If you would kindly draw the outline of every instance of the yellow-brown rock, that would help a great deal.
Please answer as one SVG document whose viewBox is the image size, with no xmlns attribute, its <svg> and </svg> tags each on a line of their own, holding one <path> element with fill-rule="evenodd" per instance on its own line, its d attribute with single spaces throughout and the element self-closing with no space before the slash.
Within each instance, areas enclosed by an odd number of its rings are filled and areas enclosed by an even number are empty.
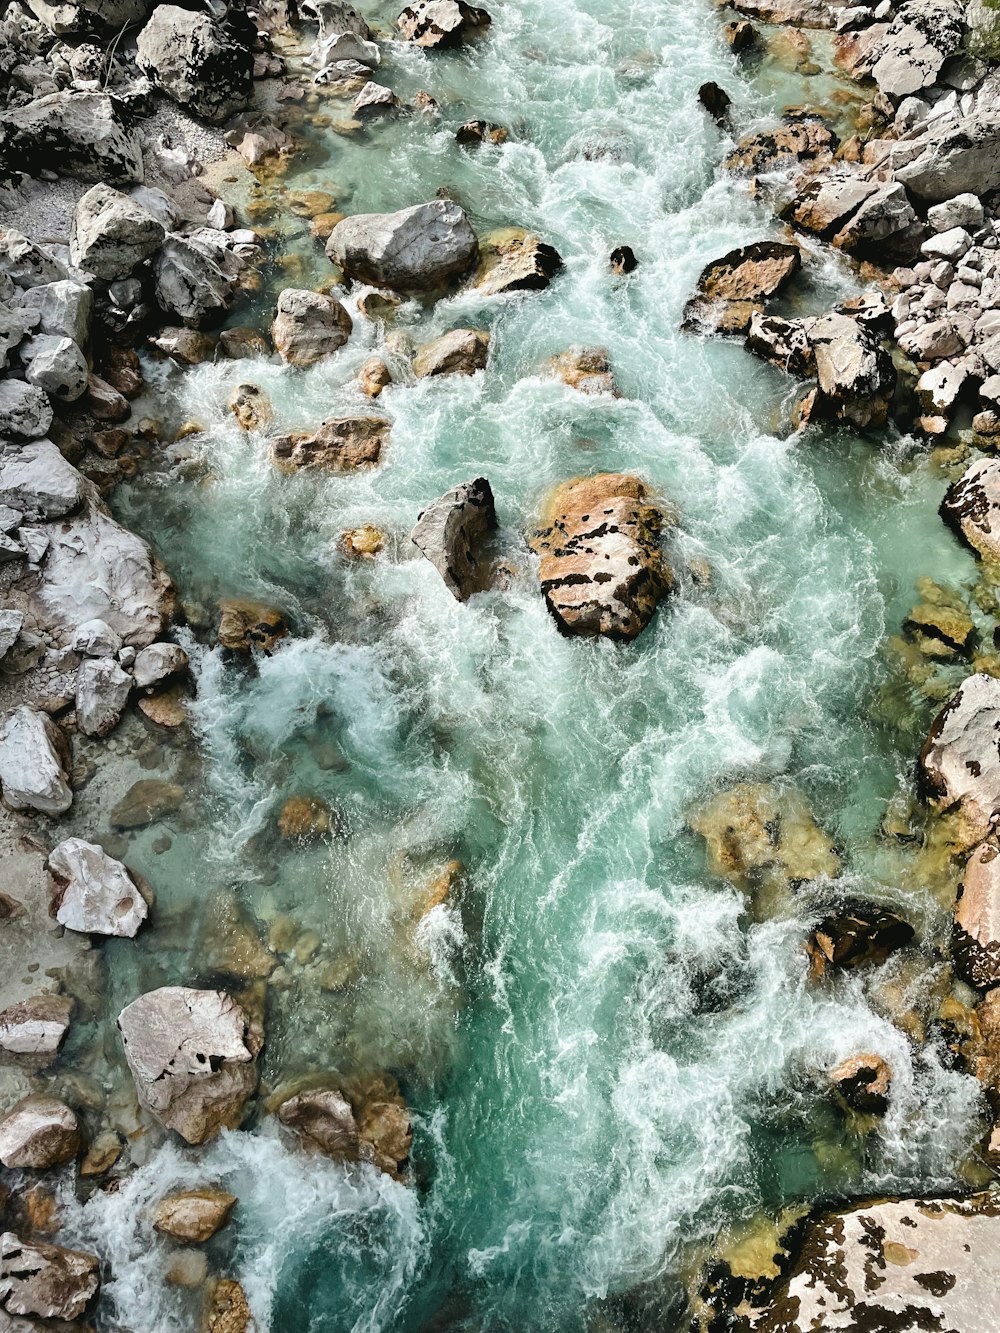
<svg viewBox="0 0 1000 1333">
<path fill-rule="evenodd" d="M 383 531 L 373 525 L 366 525 L 346 532 L 341 535 L 339 545 L 341 550 L 347 555 L 353 558 L 374 557 L 384 548 L 385 540 L 385 535 Z"/>
<path fill-rule="evenodd" d="M 289 798 L 284 804 L 279 815 L 278 822 L 279 831 L 282 837 L 299 842 L 307 842 L 329 835 L 333 830 L 333 819 L 331 810 L 325 802 L 314 796 L 298 795 Z"/>
<path fill-rule="evenodd" d="M 260 431 L 271 422 L 273 415 L 271 404 L 265 392 L 257 385 L 250 383 L 237 385 L 229 400 L 229 408 L 245 431 Z"/>
<path fill-rule="evenodd" d="M 267 604 L 248 599 L 232 598 L 219 602 L 221 616 L 218 633 L 218 642 L 222 647 L 235 651 L 250 651 L 254 646 L 268 654 L 287 633 L 287 625 L 282 613 Z"/>
<path fill-rule="evenodd" d="M 165 1197 L 157 1207 L 154 1219 L 155 1229 L 185 1243 L 202 1244 L 216 1234 L 228 1221 L 237 1200 L 236 1196 L 218 1189 L 206 1188 L 191 1190 Z"/>
</svg>

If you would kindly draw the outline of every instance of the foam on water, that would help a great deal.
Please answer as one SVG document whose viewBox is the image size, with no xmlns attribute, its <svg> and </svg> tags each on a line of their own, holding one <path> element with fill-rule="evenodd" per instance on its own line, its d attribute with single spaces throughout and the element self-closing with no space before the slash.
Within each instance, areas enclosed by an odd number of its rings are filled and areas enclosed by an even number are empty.
<svg viewBox="0 0 1000 1333">
<path fill-rule="evenodd" d="M 238 883 L 241 904 L 266 925 L 284 912 L 321 936 L 321 959 L 355 966 L 349 985 L 329 994 L 305 967 L 273 989 L 265 1061 L 269 1083 L 319 1069 L 393 1068 L 417 1112 L 414 1188 L 304 1157 L 257 1129 L 195 1154 L 163 1146 L 120 1190 L 73 1213 L 73 1233 L 111 1262 L 110 1328 L 185 1328 L 186 1299 L 161 1284 L 162 1249 L 136 1219 L 166 1189 L 215 1177 L 241 1195 L 234 1265 L 271 1333 L 479 1327 L 553 1333 L 582 1327 L 592 1301 L 679 1274 L 690 1247 L 728 1222 L 820 1194 L 948 1186 L 976 1124 L 976 1087 L 893 1027 L 859 979 L 810 984 L 801 945 L 823 894 L 788 919 L 748 925 L 741 896 L 709 875 L 686 816 L 705 797 L 733 780 L 774 778 L 800 785 L 844 851 L 851 890 L 899 903 L 940 932 L 933 900 L 878 877 L 872 836 L 911 756 L 869 710 L 886 672 L 880 646 L 911 605 L 917 573 L 964 578 L 970 566 L 935 518 L 940 482 L 914 458 L 912 442 L 775 438 L 795 386 L 730 343 L 679 334 L 682 307 L 704 262 L 768 232 L 769 219 L 714 166 L 724 145 L 694 99 L 705 78 L 725 83 L 746 116 L 810 98 L 807 81 L 770 76 L 756 93 L 738 82 L 707 6 L 672 0 L 655 10 L 624 0 L 536 5 L 507 0 L 484 44 L 440 56 L 391 44 L 381 73 L 402 96 L 426 86 L 441 102 L 440 121 L 415 117 L 327 143 L 328 161 L 289 175 L 289 186 L 332 188 L 345 211 L 403 207 L 451 186 L 480 228 L 524 223 L 558 246 L 567 265 L 547 292 L 490 302 L 469 291 L 397 315 L 418 342 L 462 323 L 491 328 L 488 373 L 391 386 L 377 402 L 394 426 L 381 466 L 352 476 L 281 477 L 225 410 L 230 389 L 250 378 L 269 393 L 280 430 L 372 409 L 351 381 L 379 335 L 360 315 L 347 348 L 307 372 L 246 360 L 165 374 L 157 392 L 166 423 L 196 418 L 206 429 L 184 440 L 189 480 L 164 469 L 118 497 L 124 516 L 152 539 L 192 604 L 231 594 L 263 597 L 289 612 L 297 635 L 248 668 L 188 639 L 199 687 L 193 722 L 207 761 L 205 824 L 175 833 L 171 876 L 139 840 L 133 858 L 171 911 L 196 913 L 215 885 Z M 597 469 L 637 470 L 678 514 L 668 542 L 679 589 L 631 646 L 563 640 L 544 609 L 524 541 L 552 484 Z M 483 473 L 494 488 L 513 585 L 459 605 L 406 538 L 420 508 L 450 485 Z M 896 1072 L 889 1115 L 865 1141 L 849 1140 L 822 1093 L 822 1072 L 859 1048 L 883 1054 Z M 306 851 L 276 848 L 270 829 L 282 799 L 305 789 L 341 811 L 348 836 Z M 154 934 L 115 954 L 118 999 L 170 975 L 195 981 L 204 974 L 196 942 L 164 958 Z M 584 397 L 544 373 L 544 360 L 571 344 L 606 346 L 623 397 Z M 455 857 L 468 868 L 465 891 L 412 925 L 411 870 Z M 839 259 L 815 255 L 804 303 L 820 306 L 855 284 Z M 509 143 L 469 153 L 453 145 L 454 128 L 475 114 L 515 128 Z M 371 521 L 388 531 L 385 553 L 353 564 L 336 550 L 342 531 Z M 609 277 L 607 251 L 631 243 L 642 263 L 625 282 Z"/>
</svg>

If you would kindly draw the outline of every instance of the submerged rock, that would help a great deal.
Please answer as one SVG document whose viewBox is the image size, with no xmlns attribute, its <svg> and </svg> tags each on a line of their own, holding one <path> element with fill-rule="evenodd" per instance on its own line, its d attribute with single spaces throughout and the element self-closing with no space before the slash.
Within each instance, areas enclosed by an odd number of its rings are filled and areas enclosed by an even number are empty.
<svg viewBox="0 0 1000 1333">
<path fill-rule="evenodd" d="M 984 990 L 1000 985 L 1000 841 L 992 834 L 973 850 L 967 862 L 954 911 L 952 955 L 956 971 L 971 986 Z"/>
<path fill-rule="evenodd" d="M 166 233 L 163 225 L 136 200 L 106 185 L 93 186 L 77 203 L 70 235 L 70 250 L 73 264 L 109 282 L 128 277 L 137 265 L 154 254 L 163 242 Z"/>
<path fill-rule="evenodd" d="M 141 890 L 132 874 L 124 864 L 107 854 L 99 845 L 76 838 L 69 838 L 58 844 L 49 855 L 48 863 L 52 892 L 51 912 L 62 926 L 83 933 L 133 938 L 148 916 L 148 906 Z"/>
<path fill-rule="evenodd" d="M 254 647 L 268 654 L 287 633 L 288 625 L 283 613 L 268 604 L 248 599 L 231 598 L 219 602 L 221 614 L 217 640 L 221 646 L 232 651 L 247 652 Z"/>
<path fill-rule="evenodd" d="M 1000 459 L 987 457 L 976 460 L 948 490 L 940 506 L 941 517 L 983 558 L 995 562 L 1000 561 Z"/>
<path fill-rule="evenodd" d="M 238 1281 L 228 1278 L 221 1278 L 214 1281 L 210 1288 L 205 1312 L 204 1333 L 254 1333 L 256 1326 L 245 1292 Z"/>
<path fill-rule="evenodd" d="M 319 798 L 305 795 L 296 795 L 287 799 L 282 806 L 278 819 L 278 829 L 282 837 L 291 841 L 303 843 L 327 836 L 335 830 L 333 813 L 327 803 Z"/>
<path fill-rule="evenodd" d="M 130 830 L 145 827 L 162 819 L 178 810 L 182 804 L 185 796 L 184 789 L 177 784 L 157 779 L 140 779 L 129 788 L 125 795 L 111 810 L 110 821 L 112 828 L 119 830 Z"/>
<path fill-rule="evenodd" d="M 891 1199 L 859 1204 L 825 1215 L 810 1223 L 802 1240 L 798 1258 L 772 1305 L 753 1324 L 760 1333 L 802 1333 L 859 1330 L 947 1329 L 965 1333 L 993 1333 L 995 1304 L 1000 1297 L 1000 1282 L 992 1265 L 983 1261 L 1000 1242 L 1000 1215 L 994 1194 L 988 1192 L 961 1199 Z"/>
<path fill-rule="evenodd" d="M 620 474 L 601 474 L 594 477 L 571 480 L 559 486 L 544 509 L 543 526 L 532 539 L 532 547 L 542 556 L 539 572 L 542 594 L 561 632 L 576 635 L 599 635 L 618 640 L 632 640 L 651 619 L 659 600 L 671 587 L 671 576 L 660 550 L 660 535 L 665 521 L 663 511 L 648 502 L 646 486 L 638 478 Z"/>
<path fill-rule="evenodd" d="M 288 288 L 282 291 L 278 297 L 276 317 L 272 326 L 272 336 L 275 348 L 285 362 L 298 366 L 309 366 L 332 354 L 347 342 L 353 328 L 352 319 L 342 302 L 331 296 L 309 290 Z"/>
<path fill-rule="evenodd" d="M 497 524 L 493 497 L 489 482 L 484 478 L 478 478 L 454 488 L 421 511 L 410 538 L 437 570 L 457 601 L 465 601 L 474 593 L 485 589 L 490 583 L 490 567 L 482 547 Z"/>
<path fill-rule="evenodd" d="M 223 122 L 247 106 L 253 89 L 253 53 L 250 47 L 234 39 L 230 32 L 207 15 L 174 5 L 160 4 L 137 38 L 137 63 L 140 69 L 176 102 L 211 122 Z"/>
<path fill-rule="evenodd" d="M 360 1146 L 358 1129 L 350 1103 L 335 1089 L 317 1089 L 296 1094 L 280 1105 L 278 1116 L 281 1122 L 298 1133 L 308 1145 L 336 1161 L 354 1161 L 358 1159 Z"/>
<path fill-rule="evenodd" d="M 273 412 L 270 402 L 265 391 L 255 384 L 246 383 L 237 385 L 230 396 L 228 406 L 243 429 L 247 431 L 261 431 L 272 421 Z"/>
<path fill-rule="evenodd" d="M 922 793 L 933 806 L 943 810 L 959 805 L 969 825 L 983 836 L 1000 806 L 1000 681 L 984 672 L 967 678 L 936 719 L 921 750 L 918 762 L 918 778 Z"/>
<path fill-rule="evenodd" d="M 23 1316 L 72 1321 L 82 1316 L 96 1296 L 100 1285 L 100 1266 L 97 1258 L 89 1254 L 39 1242 L 25 1242 L 12 1232 L 6 1232 L 0 1238 L 0 1308 L 10 1316 Z M 19 1322 L 10 1325 L 12 1333 L 33 1333 L 34 1324 L 25 1329 Z"/>
<path fill-rule="evenodd" d="M 443 47 L 469 40 L 490 25 L 491 17 L 485 9 L 470 5 L 464 0 L 416 0 L 401 11 L 396 23 L 404 39 L 429 48 Z"/>
<path fill-rule="evenodd" d="M 391 422 L 385 417 L 344 417 L 325 420 L 312 435 L 302 433 L 275 437 L 270 444 L 270 458 L 280 471 L 291 472 L 306 468 L 318 468 L 331 471 L 348 471 L 377 464 L 391 428 Z"/>
<path fill-rule="evenodd" d="M 807 944 L 815 974 L 821 976 L 827 968 L 850 969 L 858 966 L 882 963 L 893 952 L 909 943 L 915 934 L 911 925 L 896 914 L 878 906 L 853 900 L 845 900 L 838 909 L 827 916 L 816 926 Z"/>
<path fill-rule="evenodd" d="M 0 1124 L 0 1163 L 9 1168 L 48 1169 L 72 1160 L 79 1153 L 82 1142 L 76 1114 L 62 1102 L 49 1097 L 33 1096 L 21 1101 Z"/>
<path fill-rule="evenodd" d="M 237 1202 L 236 1195 L 217 1189 L 204 1188 L 189 1190 L 163 1198 L 157 1206 L 154 1216 L 155 1229 L 179 1241 L 190 1244 L 203 1244 L 226 1225 Z"/>
<path fill-rule="evenodd" d="M 452 201 L 438 199 L 394 213 L 356 215 L 345 218 L 333 228 L 325 252 L 349 278 L 403 292 L 432 290 L 441 287 L 470 268 L 479 255 L 478 241 L 463 209 Z"/>
<path fill-rule="evenodd" d="M 351 1103 L 358 1129 L 359 1153 L 362 1160 L 371 1162 L 380 1170 L 397 1179 L 401 1178 L 410 1152 L 412 1141 L 411 1117 L 395 1079 L 385 1073 L 354 1080 L 343 1088 Z"/>
<path fill-rule="evenodd" d="M 893 1071 L 883 1058 L 875 1054 L 863 1054 L 848 1058 L 829 1072 L 829 1079 L 836 1093 L 850 1109 L 865 1114 L 883 1115 L 887 1111 Z"/>
<path fill-rule="evenodd" d="M 593 394 L 606 393 L 617 397 L 617 390 L 606 349 L 601 347 L 577 348 L 566 349 L 552 360 L 552 368 L 561 380 L 570 387 L 582 393 Z"/>
<path fill-rule="evenodd" d="M 489 333 L 482 329 L 455 329 L 423 345 L 414 357 L 413 369 L 418 378 L 449 374 L 471 375 L 486 367 L 490 337 Z"/>
<path fill-rule="evenodd" d="M 74 1006 L 72 998 L 65 995 L 42 993 L 17 1002 L 0 1012 L 0 1055 L 8 1062 L 34 1069 L 44 1068 L 54 1061 L 69 1030 Z"/>
<path fill-rule="evenodd" d="M 260 1030 L 240 1005 L 225 992 L 169 986 L 142 995 L 122 1011 L 118 1020 L 127 1062 L 134 1078 L 140 1104 L 190 1143 L 204 1143 L 224 1128 L 235 1129 L 241 1123 L 247 1101 L 258 1085 L 256 1058 L 263 1042 Z"/>
<path fill-rule="evenodd" d="M 0 728 L 0 779 L 5 803 L 15 810 L 31 809 L 55 816 L 66 811 L 72 803 L 72 793 L 68 780 L 69 762 L 68 747 L 61 731 L 46 715 L 22 704 L 7 717 Z"/>
</svg>

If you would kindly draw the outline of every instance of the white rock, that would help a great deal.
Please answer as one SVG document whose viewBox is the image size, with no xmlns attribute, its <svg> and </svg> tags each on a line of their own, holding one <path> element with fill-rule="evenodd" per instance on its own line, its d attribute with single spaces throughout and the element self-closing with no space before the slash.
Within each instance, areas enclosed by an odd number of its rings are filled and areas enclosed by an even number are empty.
<svg viewBox="0 0 1000 1333">
<path fill-rule="evenodd" d="M 115 656 L 123 646 L 120 636 L 103 620 L 96 618 L 85 622 L 78 626 L 71 637 L 69 646 L 75 651 L 91 657 Z"/>
<path fill-rule="evenodd" d="M 38 1316 L 47 1320 L 74 1321 L 83 1314 L 98 1292 L 100 1284 L 100 1262 L 95 1256 L 40 1242 L 22 1241 L 14 1232 L 5 1232 L 0 1238 L 0 1304 L 5 1312 L 6 1327 L 13 1333 L 34 1333 L 42 1327 L 37 1322 L 6 1318 L 10 1315 Z M 46 1323 L 45 1328 L 60 1327 Z"/>
<path fill-rule="evenodd" d="M 55 724 L 44 714 L 23 704 L 9 715 L 0 728 L 0 781 L 5 802 L 14 809 L 33 809 L 48 814 L 60 814 L 68 809 L 72 801 L 67 772 L 61 757 L 66 753 L 65 741 Z"/>
<path fill-rule="evenodd" d="M 938 258 L 954 263 L 961 259 L 972 246 L 972 239 L 968 232 L 961 227 L 955 226 L 930 238 L 920 246 L 921 253 L 930 258 Z"/>
<path fill-rule="evenodd" d="M 93 736 L 105 736 L 117 725 L 127 705 L 132 687 L 132 679 L 119 665 L 113 657 L 88 658 L 80 666 L 77 674 L 76 703 L 77 725 L 82 734 Z"/>
<path fill-rule="evenodd" d="M 30 563 L 37 566 L 44 557 L 50 544 L 49 533 L 40 527 L 22 525 L 18 530 L 18 539 Z"/>
<path fill-rule="evenodd" d="M 136 266 L 158 250 L 166 234 L 163 225 L 136 200 L 101 183 L 86 192 L 77 203 L 72 224 L 70 245 L 73 264 L 108 282 L 128 277 Z"/>
<path fill-rule="evenodd" d="M 161 223 L 166 232 L 175 230 L 181 219 L 180 213 L 174 202 L 163 190 L 156 187 L 141 185 L 133 187 L 130 191 L 130 197 Z"/>
<path fill-rule="evenodd" d="M 0 1012 L 0 1051 L 17 1063 L 34 1068 L 43 1068 L 54 1060 L 69 1029 L 73 1010 L 73 1000 L 69 996 L 41 993 L 17 1002 Z"/>
<path fill-rule="evenodd" d="M 21 355 L 26 364 L 25 375 L 27 380 L 41 388 L 52 397 L 64 402 L 72 402 L 81 397 L 87 388 L 89 368 L 81 349 L 69 338 L 43 334 L 28 339 L 21 347 Z"/>
<path fill-rule="evenodd" d="M 927 214 L 928 222 L 936 232 L 947 232 L 955 228 L 976 229 L 983 225 L 984 217 L 983 205 L 977 196 L 971 193 L 965 193 L 929 208 Z"/>
<path fill-rule="evenodd" d="M 401 291 L 433 290 L 465 271 L 475 262 L 479 253 L 478 241 L 464 210 L 452 201 L 437 199 L 393 213 L 353 215 L 338 223 L 331 233 L 326 246 L 326 253 L 350 278 Z"/>
<path fill-rule="evenodd" d="M 187 10 L 175 5 L 159 4 L 137 38 L 137 63 L 140 69 L 176 102 L 211 122 L 218 123 L 226 120 L 246 107 L 253 93 L 253 51 L 233 36 L 224 25 L 214 22 L 208 14 Z"/>
<path fill-rule="evenodd" d="M 188 655 L 178 644 L 166 642 L 152 644 L 140 650 L 136 655 L 133 668 L 133 677 L 136 685 L 141 689 L 149 689 L 186 670 L 189 664 Z"/>
<path fill-rule="evenodd" d="M 84 496 L 84 484 L 81 474 L 67 462 L 57 448 L 48 439 L 40 439 L 17 448 L 0 444 L 0 503 L 8 504 L 30 518 L 55 518 L 66 514 L 78 506 Z"/>
<path fill-rule="evenodd" d="M 227 230 L 232 226 L 234 219 L 233 207 L 221 198 L 217 198 L 213 203 L 206 217 L 207 226 L 214 229 Z"/>
<path fill-rule="evenodd" d="M 67 276 L 64 268 L 49 252 L 36 244 L 23 234 L 9 227 L 0 231 L 0 273 L 7 274 L 16 286 L 25 288 L 57 281 Z"/>
<path fill-rule="evenodd" d="M 24 621 L 24 616 L 22 612 L 14 609 L 1 609 L 0 614 L 0 659 L 5 657 L 19 637 Z"/>
<path fill-rule="evenodd" d="M 241 264 L 225 247 L 225 236 L 221 246 L 213 241 L 214 232 L 201 229 L 185 238 L 174 234 L 168 235 L 154 262 L 155 292 L 157 302 L 162 310 L 189 325 L 197 326 L 222 313 L 235 297 Z"/>
<path fill-rule="evenodd" d="M 37 316 L 39 333 L 68 338 L 82 348 L 87 344 L 94 295 L 86 284 L 70 279 L 55 282 L 39 285 L 26 290 L 19 296 L 18 307 Z"/>
<path fill-rule="evenodd" d="M 106 853 L 101 846 L 76 838 L 69 838 L 58 844 L 49 855 L 48 866 L 52 881 L 55 918 L 61 925 L 81 933 L 133 938 L 148 916 L 148 905 L 130 872 L 124 864 Z"/>
<path fill-rule="evenodd" d="M 53 412 L 47 396 L 43 390 L 22 380 L 7 378 L 0 381 L 0 437 L 11 439 L 36 439 L 45 436 L 52 422 Z"/>
<path fill-rule="evenodd" d="M 24 1099 L 0 1124 L 0 1161 L 9 1168 L 27 1168 L 46 1169 L 70 1160 L 77 1155 L 81 1145 L 80 1130 L 76 1115 L 67 1105 L 52 1098 L 36 1096 Z"/>
</svg>

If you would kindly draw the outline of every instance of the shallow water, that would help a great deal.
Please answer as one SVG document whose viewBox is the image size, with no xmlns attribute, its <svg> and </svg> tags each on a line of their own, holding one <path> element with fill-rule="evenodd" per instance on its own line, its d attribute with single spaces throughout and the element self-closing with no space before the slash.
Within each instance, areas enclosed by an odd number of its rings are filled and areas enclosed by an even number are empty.
<svg viewBox="0 0 1000 1333">
<path fill-rule="evenodd" d="M 935 516 L 943 484 L 911 441 L 779 437 L 795 385 L 733 345 L 680 334 L 681 308 L 703 263 L 772 229 L 765 213 L 715 169 L 724 144 L 695 101 L 699 83 L 715 78 L 733 93 L 742 122 L 830 92 L 834 82 L 765 71 L 751 87 L 729 61 L 709 7 L 672 0 L 655 11 L 619 0 L 537 6 L 506 0 L 485 42 L 446 56 L 389 46 L 381 75 L 402 97 L 427 87 L 442 105 L 440 118 L 410 117 L 348 137 L 329 132 L 288 186 L 331 188 L 344 212 L 403 207 L 449 188 L 480 229 L 527 224 L 559 249 L 567 265 L 548 291 L 489 303 L 469 293 L 399 314 L 418 342 L 456 325 L 488 326 L 493 338 L 486 374 L 392 386 L 377 402 L 394 427 L 380 468 L 356 476 L 281 477 L 225 410 L 232 386 L 251 379 L 270 394 L 281 430 L 370 407 L 350 381 L 383 332 L 358 316 L 349 346 L 308 373 L 249 361 L 176 372 L 149 365 L 164 430 L 192 418 L 206 429 L 115 500 L 120 514 L 156 545 L 187 603 L 199 693 L 192 713 L 206 768 L 162 849 L 162 825 L 131 836 L 126 857 L 154 883 L 160 928 L 110 949 L 110 1017 L 139 991 L 167 980 L 217 981 L 234 910 L 263 934 L 280 922 L 301 947 L 271 980 L 264 1071 L 268 1087 L 309 1072 L 391 1068 L 417 1113 L 413 1186 L 301 1156 L 264 1123 L 197 1153 L 137 1143 L 148 1159 L 121 1192 L 70 1210 L 69 1230 L 112 1263 L 101 1327 L 150 1333 L 190 1327 L 188 1297 L 161 1283 L 163 1246 L 135 1224 L 144 1207 L 180 1182 L 219 1178 L 242 1198 L 225 1262 L 244 1280 L 262 1328 L 278 1333 L 443 1329 L 538 1331 L 627 1327 L 648 1291 L 664 1329 L 685 1327 L 681 1284 L 691 1262 L 722 1228 L 804 1199 L 951 1185 L 975 1129 L 976 1087 L 893 1027 L 856 977 L 811 985 L 801 940 L 834 890 L 822 887 L 785 920 L 751 923 L 733 886 L 710 875 L 687 813 L 732 781 L 771 779 L 799 786 L 844 853 L 849 889 L 901 906 L 933 943 L 944 923 L 930 890 L 903 888 L 876 833 L 889 798 L 909 785 L 914 739 L 935 709 L 917 696 L 898 728 L 876 706 L 891 669 L 883 646 L 914 602 L 917 575 L 968 582 L 972 568 Z M 678 514 L 668 543 L 679 587 L 634 645 L 561 639 L 543 606 L 525 544 L 547 490 L 578 472 L 635 470 Z M 511 585 L 458 605 L 406 537 L 421 507 L 452 484 L 482 474 L 492 482 Z M 197 628 L 222 595 L 258 596 L 288 611 L 297 633 L 255 668 L 222 661 Z M 822 1095 L 821 1072 L 859 1049 L 881 1052 L 896 1070 L 890 1114 L 864 1141 L 850 1137 Z M 585 397 L 544 375 L 544 361 L 570 344 L 606 346 L 623 397 Z M 343 816 L 344 838 L 294 850 L 274 833 L 281 801 L 303 791 L 327 799 Z M 816 253 L 800 301 L 817 308 L 856 288 L 850 271 Z M 467 868 L 463 888 L 416 927 L 414 908 L 432 875 L 454 857 Z M 349 562 L 336 548 L 340 533 L 366 522 L 387 529 L 387 550 L 373 562 Z M 454 128 L 474 115 L 511 126 L 512 142 L 471 152 L 455 147 Z M 318 282 L 329 268 L 294 221 L 287 242 Z M 607 251 L 627 242 L 641 261 L 627 280 L 609 276 Z M 581 158 L 596 142 L 613 142 L 623 160 Z"/>
</svg>

